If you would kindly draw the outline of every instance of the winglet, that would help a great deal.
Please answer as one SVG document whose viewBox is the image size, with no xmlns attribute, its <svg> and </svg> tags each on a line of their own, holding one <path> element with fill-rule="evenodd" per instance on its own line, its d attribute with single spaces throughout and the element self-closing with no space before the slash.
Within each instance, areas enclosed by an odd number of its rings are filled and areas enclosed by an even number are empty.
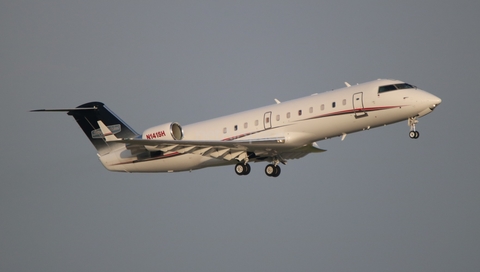
<svg viewBox="0 0 480 272">
<path fill-rule="evenodd" d="M 118 139 L 104 123 L 100 120 L 97 121 L 97 122 L 101 130 L 101 131 L 105 138 L 107 142 L 112 141 L 118 140 Z"/>
</svg>

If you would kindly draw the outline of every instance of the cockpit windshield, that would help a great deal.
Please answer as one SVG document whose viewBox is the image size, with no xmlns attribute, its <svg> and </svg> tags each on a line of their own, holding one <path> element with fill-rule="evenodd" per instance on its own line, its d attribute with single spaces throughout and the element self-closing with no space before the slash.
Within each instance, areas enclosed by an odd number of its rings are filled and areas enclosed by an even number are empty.
<svg viewBox="0 0 480 272">
<path fill-rule="evenodd" d="M 378 93 L 382 93 L 392 91 L 404 89 L 408 89 L 415 88 L 413 85 L 406 83 L 401 83 L 397 84 L 394 84 L 382 86 L 379 87 Z"/>
</svg>

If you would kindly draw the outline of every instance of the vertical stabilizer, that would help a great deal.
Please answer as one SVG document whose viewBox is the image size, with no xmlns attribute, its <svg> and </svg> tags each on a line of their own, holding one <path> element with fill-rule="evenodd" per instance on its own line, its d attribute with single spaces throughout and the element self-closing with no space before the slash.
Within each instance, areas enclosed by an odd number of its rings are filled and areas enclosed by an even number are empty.
<svg viewBox="0 0 480 272">
<path fill-rule="evenodd" d="M 103 124 L 109 128 L 112 137 L 123 138 L 132 138 L 138 135 L 136 132 L 101 102 L 91 102 L 79 106 L 75 109 L 90 108 L 94 108 L 91 110 L 74 110 L 68 111 L 68 115 L 73 116 L 86 135 L 95 147 L 100 155 L 108 153 L 119 145 L 118 143 L 107 143 L 104 135 L 98 123 L 99 119 Z"/>
<path fill-rule="evenodd" d="M 91 102 L 80 105 L 76 108 L 64 109 L 49 109 L 33 110 L 36 112 L 65 112 L 75 118 L 75 119 L 81 128 L 97 150 L 99 155 L 104 155 L 115 149 L 124 145 L 120 143 L 107 143 L 107 142 L 105 137 L 112 138 L 133 138 L 139 135 L 129 126 L 101 102 Z M 107 129 L 104 128 L 104 131 L 108 131 L 109 135 L 105 136 L 100 127 L 98 121 L 104 125 Z"/>
</svg>

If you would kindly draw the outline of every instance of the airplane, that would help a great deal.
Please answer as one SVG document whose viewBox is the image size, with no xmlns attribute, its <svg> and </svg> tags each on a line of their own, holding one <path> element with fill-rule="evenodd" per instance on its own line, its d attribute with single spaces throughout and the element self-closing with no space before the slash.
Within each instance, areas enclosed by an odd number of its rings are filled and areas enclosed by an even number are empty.
<svg viewBox="0 0 480 272">
<path fill-rule="evenodd" d="M 403 81 L 386 79 L 379 79 L 374 81 L 353 85 L 345 82 L 345 87 L 284 102 L 275 99 L 274 104 L 184 126 L 176 122 L 170 122 L 149 128 L 140 134 L 123 121 L 105 105 L 100 102 L 89 102 L 75 108 L 31 110 L 34 112 L 64 112 L 73 117 L 97 150 L 97 156 L 107 170 L 123 172 L 169 172 L 190 171 L 213 166 L 234 165 L 235 174 L 242 176 L 248 175 L 251 169 L 250 162 L 268 162 L 264 172 L 270 177 L 278 177 L 281 172 L 279 164 L 286 164 L 287 160 L 298 159 L 312 153 L 325 152 L 315 142 L 339 136 L 343 141 L 348 134 L 395 123 L 406 120 L 410 128 L 409 137 L 416 140 L 420 135 L 416 128 L 418 119 L 433 111 L 441 102 L 440 98 Z"/>
</svg>

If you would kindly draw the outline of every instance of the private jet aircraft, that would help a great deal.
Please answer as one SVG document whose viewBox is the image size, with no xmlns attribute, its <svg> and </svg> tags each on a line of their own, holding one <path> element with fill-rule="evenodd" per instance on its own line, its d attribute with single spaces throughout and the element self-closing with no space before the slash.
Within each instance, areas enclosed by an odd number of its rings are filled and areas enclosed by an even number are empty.
<svg viewBox="0 0 480 272">
<path fill-rule="evenodd" d="M 416 126 L 419 118 L 431 112 L 441 103 L 441 99 L 408 83 L 396 80 L 380 79 L 352 86 L 345 81 L 346 87 L 285 102 L 281 102 L 275 99 L 275 104 L 184 126 L 175 122 L 171 122 L 152 127 L 139 134 L 116 115 L 101 102 L 90 102 L 74 108 L 60 109 L 39 109 L 34 112 L 66 112 L 74 118 L 95 147 L 99 158 L 105 168 L 111 171 L 132 172 L 166 172 L 189 171 L 209 167 L 235 164 L 234 171 L 239 175 L 249 175 L 251 168 L 249 162 L 269 162 L 264 171 L 268 177 L 278 177 L 281 171 L 279 164 L 286 164 L 287 160 L 302 158 L 310 153 L 325 152 L 315 142 L 334 137 L 341 137 L 342 141 L 348 134 L 407 120 L 410 129 L 409 137 L 416 140 L 419 136 Z"/>
</svg>

